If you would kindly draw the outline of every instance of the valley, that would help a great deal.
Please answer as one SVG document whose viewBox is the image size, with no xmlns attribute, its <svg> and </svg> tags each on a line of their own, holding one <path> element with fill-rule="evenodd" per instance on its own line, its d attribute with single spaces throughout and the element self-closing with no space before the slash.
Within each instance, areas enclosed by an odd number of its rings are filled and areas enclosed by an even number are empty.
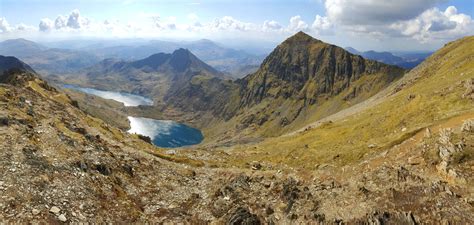
<svg viewBox="0 0 474 225">
<path fill-rule="evenodd" d="M 239 63 L 224 63 L 229 68 L 217 70 L 216 61 L 202 60 L 199 54 L 205 54 L 214 45 L 206 40 L 199 42 L 201 52 L 177 47 L 168 53 L 149 47 L 99 47 L 95 52 L 110 55 L 136 54 L 127 59 L 104 59 L 78 70 L 44 75 L 42 67 L 14 57 L 0 56 L 0 168 L 5 173 L 0 179 L 0 221 L 26 223 L 126 223 L 257 224 L 472 224 L 474 212 L 474 48 L 474 36 L 467 36 L 448 43 L 411 70 L 368 59 L 300 31 L 291 35 L 274 48 L 256 69 L 236 79 L 225 71 Z M 52 50 L 40 47 L 36 51 L 43 55 Z M 222 53 L 214 57 L 227 60 Z"/>
</svg>

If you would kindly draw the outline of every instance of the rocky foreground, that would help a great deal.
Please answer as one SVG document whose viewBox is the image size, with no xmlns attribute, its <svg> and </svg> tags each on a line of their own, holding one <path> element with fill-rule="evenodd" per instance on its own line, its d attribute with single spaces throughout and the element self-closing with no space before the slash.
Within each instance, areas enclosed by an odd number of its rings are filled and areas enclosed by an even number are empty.
<svg viewBox="0 0 474 225">
<path fill-rule="evenodd" d="M 441 124 L 420 131 L 411 138 L 355 165 L 339 168 L 323 165 L 315 171 L 287 169 L 273 169 L 260 162 L 251 163 L 248 168 L 215 168 L 207 163 L 165 154 L 136 136 L 129 135 L 90 116 L 75 107 L 75 103 L 31 73 L 17 71 L 9 75 L 9 82 L 0 85 L 0 168 L 0 222 L 44 222 L 48 223 L 77 222 L 115 222 L 119 223 L 148 222 L 239 224 L 342 223 L 400 224 L 437 223 L 445 222 L 467 224 L 474 223 L 473 159 L 474 143 L 474 117 L 472 113 L 450 119 Z"/>
</svg>

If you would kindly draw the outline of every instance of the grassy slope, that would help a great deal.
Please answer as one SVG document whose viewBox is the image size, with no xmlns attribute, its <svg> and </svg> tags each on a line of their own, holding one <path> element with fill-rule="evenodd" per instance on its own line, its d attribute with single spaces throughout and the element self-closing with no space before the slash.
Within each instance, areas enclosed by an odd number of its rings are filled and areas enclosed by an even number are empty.
<svg viewBox="0 0 474 225">
<path fill-rule="evenodd" d="M 315 168 L 321 164 L 332 163 L 338 165 L 343 165 L 356 162 L 368 155 L 385 149 L 397 144 L 410 137 L 421 128 L 436 124 L 451 117 L 462 114 L 472 113 L 474 109 L 472 100 L 461 98 L 465 88 L 462 81 L 474 78 L 474 37 L 468 37 L 449 44 L 436 53 L 417 69 L 407 74 L 404 78 L 387 89 L 393 93 L 386 96 L 376 105 L 368 107 L 360 112 L 337 121 L 325 123 L 321 126 L 293 135 L 269 139 L 259 144 L 234 147 L 232 151 L 234 156 L 229 160 L 229 164 L 243 165 L 247 162 L 257 160 L 265 161 L 275 164 L 285 164 L 299 168 Z M 396 86 L 403 88 L 394 94 Z M 368 148 L 372 144 L 377 147 Z M 411 100 L 408 96 L 415 96 Z"/>
</svg>

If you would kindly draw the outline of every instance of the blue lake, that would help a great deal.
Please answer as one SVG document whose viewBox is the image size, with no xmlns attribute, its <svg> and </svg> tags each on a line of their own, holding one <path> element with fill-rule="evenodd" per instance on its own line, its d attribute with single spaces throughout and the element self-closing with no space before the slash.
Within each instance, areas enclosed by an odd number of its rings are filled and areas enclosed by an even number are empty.
<svg viewBox="0 0 474 225">
<path fill-rule="evenodd" d="M 131 128 L 128 132 L 131 133 L 136 133 L 150 137 L 152 141 L 156 146 L 169 148 L 176 147 L 186 146 L 190 145 L 199 144 L 203 140 L 203 136 L 200 130 L 170 120 L 157 120 L 146 118 L 137 117 L 133 117 L 129 116 L 128 119 L 129 119 Z"/>
<path fill-rule="evenodd" d="M 200 130 L 169 120 L 158 120 L 147 118 L 128 116 L 131 129 L 127 132 L 132 133 L 136 133 L 150 137 L 154 145 L 166 148 L 170 148 L 186 146 L 198 144 L 203 140 L 203 136 Z M 65 88 L 71 89 L 108 99 L 112 99 L 122 103 L 126 106 L 153 105 L 153 101 L 145 97 L 128 93 L 118 92 L 99 90 L 91 88 L 80 87 L 75 85 L 67 85 L 62 86 Z"/>
<path fill-rule="evenodd" d="M 98 96 L 105 99 L 111 99 L 116 101 L 121 102 L 126 106 L 150 105 L 153 105 L 153 101 L 151 99 L 138 95 L 128 93 L 120 92 L 107 91 L 95 89 L 93 88 L 87 88 L 69 84 L 66 84 L 62 86 L 65 88 L 75 90 L 89 94 Z"/>
</svg>

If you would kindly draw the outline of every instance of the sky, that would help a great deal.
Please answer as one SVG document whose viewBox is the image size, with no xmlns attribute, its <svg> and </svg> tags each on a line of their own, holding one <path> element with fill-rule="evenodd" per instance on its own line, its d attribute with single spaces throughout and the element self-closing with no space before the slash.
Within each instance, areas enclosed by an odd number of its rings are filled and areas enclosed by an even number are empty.
<svg viewBox="0 0 474 225">
<path fill-rule="evenodd" d="M 450 41 L 469 35 L 474 35 L 474 0 L 271 0 L 114 0 L 0 0 L 0 40 L 23 38 L 39 41 L 90 39 L 98 38 L 105 39 L 123 39 L 135 38 L 169 40 L 195 40 L 204 38 L 235 46 L 255 45 L 270 46 L 277 44 L 298 31 L 303 31 L 318 39 L 344 47 L 350 46 L 360 50 L 414 51 L 435 50 Z"/>
</svg>

